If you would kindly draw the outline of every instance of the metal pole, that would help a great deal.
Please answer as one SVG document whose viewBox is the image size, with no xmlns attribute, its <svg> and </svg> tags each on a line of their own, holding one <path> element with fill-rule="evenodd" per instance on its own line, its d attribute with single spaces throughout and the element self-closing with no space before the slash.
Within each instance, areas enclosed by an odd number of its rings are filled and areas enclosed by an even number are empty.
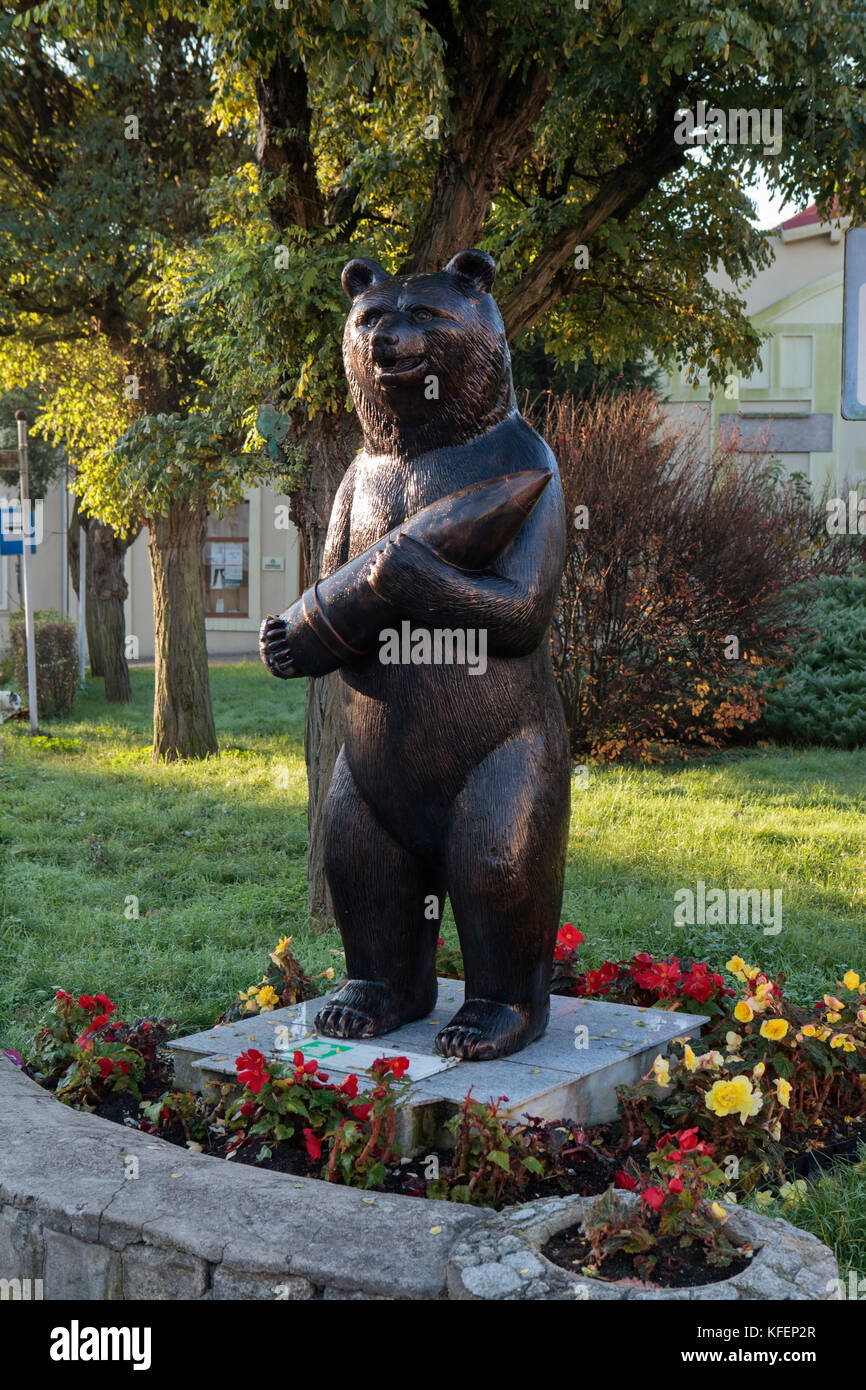
<svg viewBox="0 0 866 1390">
<path fill-rule="evenodd" d="M 27 661 L 29 719 L 31 732 L 36 732 L 38 728 L 35 645 L 35 632 L 30 554 L 30 532 L 34 529 L 28 512 L 30 504 L 29 493 L 27 427 L 27 418 L 25 410 L 18 410 L 15 414 L 17 424 L 20 484 L 22 544 L 22 572 L 23 576 Z"/>
<path fill-rule="evenodd" d="M 79 522 L 79 607 L 78 611 L 80 684 L 81 688 L 85 688 L 85 673 L 87 644 L 86 633 L 85 608 L 86 598 L 86 549 L 87 537 L 85 529 Z"/>
</svg>

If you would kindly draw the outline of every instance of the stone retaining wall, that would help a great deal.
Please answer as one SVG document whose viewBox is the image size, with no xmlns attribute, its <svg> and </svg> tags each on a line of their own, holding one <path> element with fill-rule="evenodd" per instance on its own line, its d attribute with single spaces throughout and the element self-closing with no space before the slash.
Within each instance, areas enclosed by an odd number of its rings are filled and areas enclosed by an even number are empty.
<svg viewBox="0 0 866 1390">
<path fill-rule="evenodd" d="M 446 1267 L 452 1244 L 482 1218 L 480 1213 L 443 1202 L 366 1192 L 230 1163 L 187 1151 L 164 1141 L 62 1105 L 5 1059 L 0 1057 L 0 1279 L 42 1279 L 45 1299 L 436 1299 L 446 1297 Z"/>
<path fill-rule="evenodd" d="M 384 1299 L 763 1298 L 817 1300 L 838 1298 L 838 1271 L 831 1252 L 813 1237 L 785 1222 L 742 1212 L 734 1216 L 758 1251 L 752 1267 L 713 1289 L 656 1291 L 616 1288 L 567 1274 L 540 1255 L 546 1236 L 578 1219 L 586 1198 L 545 1199 L 498 1214 L 439 1201 L 373 1193 L 234 1164 L 188 1151 L 146 1134 L 64 1106 L 0 1056 L 0 1280 L 42 1280 L 42 1297 L 51 1300 L 235 1300 Z"/>
</svg>

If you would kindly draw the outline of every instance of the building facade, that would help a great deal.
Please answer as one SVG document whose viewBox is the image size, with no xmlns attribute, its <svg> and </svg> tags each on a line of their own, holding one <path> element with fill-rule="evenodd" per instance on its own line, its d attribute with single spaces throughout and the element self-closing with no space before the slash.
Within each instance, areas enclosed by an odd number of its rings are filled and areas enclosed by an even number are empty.
<svg viewBox="0 0 866 1390">
<path fill-rule="evenodd" d="M 743 450 L 769 451 L 778 458 L 787 471 L 805 474 L 818 490 L 827 485 L 835 496 L 866 481 L 866 422 L 845 421 L 841 416 L 844 249 L 849 220 L 822 221 L 814 206 L 781 224 L 770 236 L 775 259 L 745 287 L 738 287 L 754 326 L 768 333 L 760 368 L 747 378 L 733 378 L 727 391 L 709 391 L 705 372 L 691 385 L 685 366 L 666 375 L 661 386 L 667 413 L 700 422 L 707 445 L 735 428 Z M 726 289 L 736 288 L 721 274 L 712 282 Z"/>
<path fill-rule="evenodd" d="M 257 634 L 262 618 L 268 613 L 279 613 L 289 606 L 300 593 L 301 563 L 297 532 L 288 517 L 288 498 L 267 487 L 246 489 L 245 500 L 221 519 L 210 517 L 202 555 L 208 652 L 214 656 L 257 656 Z M 30 562 L 36 610 L 55 609 L 78 622 L 78 605 L 67 565 L 66 532 L 69 518 L 70 500 L 62 485 L 51 488 L 42 505 L 42 537 Z M 126 575 L 129 592 L 126 604 L 126 630 L 131 659 L 152 660 L 154 651 L 152 584 L 145 531 L 141 533 L 126 555 Z M 9 645 L 9 615 L 22 607 L 20 561 L 14 554 L 0 554 L 0 652 Z"/>
</svg>

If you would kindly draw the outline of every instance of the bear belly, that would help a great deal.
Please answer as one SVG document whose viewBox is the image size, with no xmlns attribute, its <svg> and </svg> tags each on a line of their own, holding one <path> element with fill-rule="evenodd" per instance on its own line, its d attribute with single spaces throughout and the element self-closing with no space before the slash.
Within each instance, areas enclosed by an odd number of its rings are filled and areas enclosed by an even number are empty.
<svg viewBox="0 0 866 1390">
<path fill-rule="evenodd" d="M 381 822 L 397 841 L 415 853 L 435 855 L 453 802 L 472 772 L 495 750 L 519 733 L 533 731 L 558 744 L 561 740 L 561 714 L 547 651 L 542 648 L 523 658 L 487 658 L 487 670 L 472 676 L 466 666 L 381 665 L 376 657 L 340 673 L 345 755 L 357 785 Z"/>
</svg>

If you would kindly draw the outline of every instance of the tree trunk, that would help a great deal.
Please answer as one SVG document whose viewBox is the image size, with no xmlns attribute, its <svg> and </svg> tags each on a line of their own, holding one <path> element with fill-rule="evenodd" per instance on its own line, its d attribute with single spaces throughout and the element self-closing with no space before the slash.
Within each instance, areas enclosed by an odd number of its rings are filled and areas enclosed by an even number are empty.
<svg viewBox="0 0 866 1390">
<path fill-rule="evenodd" d="M 206 505 L 173 500 L 166 514 L 149 520 L 148 546 L 153 582 L 155 649 L 155 679 L 153 761 L 173 761 L 180 758 L 203 758 L 218 752 L 209 683 L 205 628 L 205 596 L 202 558 L 207 516 Z"/>
<path fill-rule="evenodd" d="M 88 567 L 86 616 L 93 613 L 101 647 L 105 697 L 108 702 L 131 702 L 132 696 L 126 653 L 124 605 L 128 592 L 124 571 L 125 554 L 138 532 L 122 540 L 111 527 L 96 518 L 88 520 L 87 533 L 88 537 L 87 558 Z"/>
<path fill-rule="evenodd" d="M 305 486 L 291 494 L 292 517 L 297 527 L 302 548 L 306 586 L 313 584 L 320 574 L 329 518 L 336 490 L 347 467 L 362 441 L 356 415 L 343 411 L 332 413 L 317 412 L 311 419 L 294 417 L 292 434 L 294 442 L 302 444 L 306 453 Z M 334 924 L 333 910 L 324 874 L 323 813 L 334 765 L 342 742 L 340 723 L 338 677 L 337 673 L 307 682 L 304 742 L 308 782 L 308 897 L 311 922 L 322 927 Z"/>
<path fill-rule="evenodd" d="M 129 703 L 132 697 L 126 654 L 126 638 L 123 606 L 129 591 L 124 574 L 125 553 L 138 536 L 139 527 L 121 538 L 111 526 L 96 518 L 80 514 L 76 500 L 69 526 L 69 560 L 74 591 L 78 595 L 80 536 L 85 533 L 86 555 L 86 587 L 85 622 L 91 676 L 104 676 L 106 701 Z"/>
</svg>

